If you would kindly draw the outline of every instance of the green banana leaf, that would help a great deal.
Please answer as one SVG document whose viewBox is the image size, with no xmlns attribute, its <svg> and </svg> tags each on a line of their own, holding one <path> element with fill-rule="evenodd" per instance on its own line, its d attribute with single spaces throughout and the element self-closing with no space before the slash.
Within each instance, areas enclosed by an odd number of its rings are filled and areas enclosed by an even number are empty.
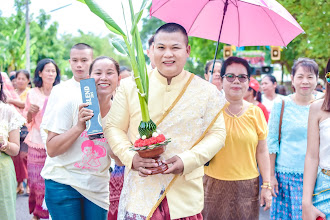
<svg viewBox="0 0 330 220">
<path fill-rule="evenodd" d="M 121 36 L 123 40 L 116 38 L 111 40 L 112 45 L 121 53 L 129 56 L 137 88 L 139 93 L 138 95 L 141 109 L 142 119 L 140 124 L 139 129 L 140 136 L 145 135 L 149 138 L 156 129 L 155 123 L 150 119 L 148 107 L 149 83 L 147 72 L 146 64 L 140 34 L 137 28 L 138 22 L 140 21 L 148 0 L 143 0 L 142 4 L 138 13 L 135 14 L 134 12 L 132 0 L 128 0 L 130 8 L 130 11 L 132 26 L 130 33 L 131 36 L 125 35 L 121 28 L 115 22 L 104 10 L 97 5 L 95 1 L 91 0 L 77 0 L 88 6 L 90 10 L 104 21 L 108 29 L 114 33 Z M 123 11 L 123 15 L 126 27 L 126 31 L 128 32 L 126 22 L 123 5 L 122 4 Z M 130 36 L 132 41 L 130 43 Z"/>
<path fill-rule="evenodd" d="M 144 9 L 146 8 L 146 3 L 147 5 L 148 0 L 144 0 L 142 3 L 142 4 L 140 8 L 139 12 L 136 13 L 134 17 L 134 22 L 132 22 L 132 27 L 131 34 L 134 33 L 137 27 L 138 22 L 139 22 L 142 17 Z"/>
<path fill-rule="evenodd" d="M 111 42 L 112 44 L 118 51 L 119 52 L 122 54 L 127 56 L 128 54 L 129 56 L 129 52 L 127 47 L 125 43 L 122 39 L 117 38 L 113 38 L 112 40 L 111 38 Z"/>
<path fill-rule="evenodd" d="M 78 0 L 78 1 L 83 3 L 87 5 L 92 12 L 99 17 L 105 22 L 118 32 L 123 36 L 126 36 L 124 32 L 122 30 L 112 18 L 101 8 L 99 6 L 95 1 L 91 0 Z"/>
<path fill-rule="evenodd" d="M 108 24 L 109 23 L 104 22 L 107 28 L 112 32 L 118 35 L 121 35 L 121 33 L 115 29 L 115 28 Z"/>
</svg>

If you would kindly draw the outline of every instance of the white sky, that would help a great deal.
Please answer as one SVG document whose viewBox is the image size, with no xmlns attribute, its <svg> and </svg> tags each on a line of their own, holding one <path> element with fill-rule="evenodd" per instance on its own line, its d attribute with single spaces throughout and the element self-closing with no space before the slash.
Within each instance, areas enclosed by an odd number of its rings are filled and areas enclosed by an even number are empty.
<svg viewBox="0 0 330 220">
<path fill-rule="evenodd" d="M 39 14 L 39 10 L 43 9 L 51 15 L 51 22 L 56 21 L 59 23 L 58 32 L 60 34 L 69 33 L 74 35 L 78 35 L 78 29 L 82 30 L 84 33 L 93 32 L 94 34 L 103 36 L 111 32 L 106 27 L 101 19 L 92 13 L 87 6 L 75 0 L 30 0 L 29 10 L 31 15 L 33 12 L 35 19 Z M 126 20 L 129 25 L 130 23 L 130 17 L 129 13 L 128 0 L 95 0 L 120 26 L 125 33 L 125 25 L 122 12 L 121 2 L 123 1 L 126 14 Z M 14 0 L 0 0 L 0 8 L 3 17 L 8 17 L 15 12 L 14 5 Z M 141 6 L 142 0 L 133 0 L 134 7 L 134 11 L 137 12 Z M 68 4 L 73 3 L 69 6 L 50 13 L 53 10 Z M 145 10 L 143 17 L 148 16 L 148 11 Z M 142 24 L 140 21 L 140 28 Z"/>
</svg>

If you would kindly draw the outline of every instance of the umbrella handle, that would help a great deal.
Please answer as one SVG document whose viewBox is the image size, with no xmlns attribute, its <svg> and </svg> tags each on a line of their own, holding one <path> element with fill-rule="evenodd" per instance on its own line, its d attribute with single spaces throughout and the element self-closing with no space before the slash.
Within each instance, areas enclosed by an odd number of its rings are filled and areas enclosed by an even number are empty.
<svg viewBox="0 0 330 220">
<path fill-rule="evenodd" d="M 212 82 L 214 67 L 218 51 L 219 44 L 220 42 L 220 38 L 223 26 L 223 24 L 224 20 L 228 5 L 228 0 L 226 0 L 226 2 L 224 4 L 224 8 L 222 21 L 219 34 L 216 48 L 214 59 L 212 67 L 211 74 L 209 81 L 210 82 Z"/>
</svg>

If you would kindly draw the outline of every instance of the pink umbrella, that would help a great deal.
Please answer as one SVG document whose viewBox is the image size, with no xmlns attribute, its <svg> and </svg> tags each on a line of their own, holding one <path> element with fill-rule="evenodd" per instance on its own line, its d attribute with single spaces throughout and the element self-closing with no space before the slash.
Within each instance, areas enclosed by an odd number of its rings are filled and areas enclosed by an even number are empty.
<svg viewBox="0 0 330 220">
<path fill-rule="evenodd" d="M 238 46 L 262 46 L 266 45 L 285 46 L 298 35 L 304 31 L 289 12 L 275 0 L 152 0 L 152 7 L 150 11 L 151 16 L 156 17 L 168 23 L 173 22 L 180 24 L 187 30 L 188 35 L 212 40 Z"/>
<path fill-rule="evenodd" d="M 152 0 L 152 6 L 150 10 L 150 14 L 168 23 L 173 22 L 182 25 L 186 30 L 189 36 L 193 36 L 217 41 L 216 50 L 212 70 L 212 75 L 219 44 L 221 42 L 237 46 L 263 46 L 268 45 L 281 46 L 285 46 L 298 35 L 304 31 L 289 12 L 275 0 Z"/>
</svg>

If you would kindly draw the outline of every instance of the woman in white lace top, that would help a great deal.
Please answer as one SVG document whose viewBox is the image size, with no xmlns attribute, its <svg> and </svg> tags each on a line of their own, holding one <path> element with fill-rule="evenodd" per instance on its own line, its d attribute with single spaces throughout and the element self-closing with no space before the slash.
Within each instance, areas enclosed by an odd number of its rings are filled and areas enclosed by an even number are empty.
<svg viewBox="0 0 330 220">
<path fill-rule="evenodd" d="M 305 166 L 303 188 L 303 197 L 302 204 L 303 218 L 304 220 L 315 219 L 318 217 L 329 220 L 330 218 L 330 59 L 329 59 L 326 70 L 326 79 L 327 83 L 326 88 L 326 93 L 323 99 L 317 101 L 311 104 L 308 125 L 308 136 L 307 151 L 305 161 Z"/>
<path fill-rule="evenodd" d="M 13 162 L 10 156 L 16 156 L 19 151 L 19 141 L 20 139 L 19 128 L 24 124 L 25 120 L 12 105 L 6 104 L 5 97 L 3 90 L 3 84 L 2 77 L 0 77 L 0 211 L 2 220 L 16 219 L 15 215 L 16 209 L 16 178 L 14 166 Z"/>
</svg>

